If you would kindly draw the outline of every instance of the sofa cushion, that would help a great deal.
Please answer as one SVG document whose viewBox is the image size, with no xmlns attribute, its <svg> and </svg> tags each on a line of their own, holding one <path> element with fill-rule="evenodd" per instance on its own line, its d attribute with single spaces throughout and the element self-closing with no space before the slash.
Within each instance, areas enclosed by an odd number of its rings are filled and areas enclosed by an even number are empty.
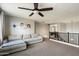
<svg viewBox="0 0 79 59">
<path fill-rule="evenodd" d="M 38 40 L 42 40 L 42 37 L 40 36 L 36 36 L 38 37 L 27 39 L 22 39 L 26 42 L 29 42 Z"/>
<path fill-rule="evenodd" d="M 26 35 L 23 35 L 23 39 L 30 39 L 31 38 L 30 34 Z"/>
<path fill-rule="evenodd" d="M 33 44 L 40 42 L 44 41 L 42 40 L 44 39 L 40 36 L 36 36 L 38 37 L 27 39 L 22 39 L 26 42 L 27 42 L 28 45 Z"/>
<path fill-rule="evenodd" d="M 7 47 L 14 46 L 15 45 L 24 43 L 24 41 L 22 40 L 16 40 L 9 42 L 2 45 L 1 44 L 2 49 L 3 47 Z"/>
<path fill-rule="evenodd" d="M 32 34 L 31 37 L 34 38 L 38 37 L 40 35 L 38 34 Z"/>
</svg>

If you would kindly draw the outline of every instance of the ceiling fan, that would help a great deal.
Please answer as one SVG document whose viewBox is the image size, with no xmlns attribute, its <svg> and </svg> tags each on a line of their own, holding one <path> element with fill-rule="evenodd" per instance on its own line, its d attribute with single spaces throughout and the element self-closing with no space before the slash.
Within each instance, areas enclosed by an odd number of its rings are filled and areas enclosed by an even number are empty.
<svg viewBox="0 0 79 59">
<path fill-rule="evenodd" d="M 54 9 L 52 7 L 46 8 L 44 8 L 38 9 L 38 3 L 34 3 L 34 9 L 32 9 L 21 7 L 19 7 L 17 8 L 27 10 L 34 11 L 28 16 L 32 16 L 34 13 L 38 13 L 41 17 L 45 17 L 44 16 L 41 12 L 42 11 L 49 11 Z"/>
</svg>

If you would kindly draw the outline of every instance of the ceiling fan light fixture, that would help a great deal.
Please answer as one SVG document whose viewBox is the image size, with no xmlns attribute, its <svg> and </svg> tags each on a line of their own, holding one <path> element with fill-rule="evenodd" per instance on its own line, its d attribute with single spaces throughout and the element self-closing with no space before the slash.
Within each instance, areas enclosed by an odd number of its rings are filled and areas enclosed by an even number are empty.
<svg viewBox="0 0 79 59">
<path fill-rule="evenodd" d="M 33 12 L 37 14 L 39 12 L 36 10 Z"/>
</svg>

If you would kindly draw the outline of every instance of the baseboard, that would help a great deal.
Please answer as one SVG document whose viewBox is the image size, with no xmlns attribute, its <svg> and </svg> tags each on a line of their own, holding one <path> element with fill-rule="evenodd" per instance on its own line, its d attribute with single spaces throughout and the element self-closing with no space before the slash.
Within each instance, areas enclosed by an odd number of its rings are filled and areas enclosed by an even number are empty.
<svg viewBox="0 0 79 59">
<path fill-rule="evenodd" d="M 79 46 L 77 45 L 76 45 L 69 43 L 64 42 L 52 39 L 49 40 L 56 42 L 67 45 L 72 46 L 78 48 L 79 48 Z"/>
</svg>

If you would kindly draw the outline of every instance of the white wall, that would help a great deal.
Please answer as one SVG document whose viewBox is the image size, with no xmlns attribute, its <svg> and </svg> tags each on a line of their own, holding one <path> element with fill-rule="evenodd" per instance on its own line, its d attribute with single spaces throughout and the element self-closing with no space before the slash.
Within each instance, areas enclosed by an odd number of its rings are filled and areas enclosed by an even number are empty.
<svg viewBox="0 0 79 59">
<path fill-rule="evenodd" d="M 48 38 L 49 36 L 49 28 L 48 24 L 40 23 L 37 22 L 36 25 L 36 33 L 41 35 L 43 37 Z"/>
<path fill-rule="evenodd" d="M 49 28 L 48 24 L 44 24 L 42 23 L 36 22 L 32 20 L 25 19 L 11 16 L 6 15 L 5 20 L 6 18 L 5 23 L 5 27 L 6 31 L 5 29 L 6 35 L 13 34 L 19 34 L 18 31 L 19 30 L 21 29 L 13 28 L 13 24 L 16 24 L 16 27 L 20 25 L 20 23 L 31 24 L 31 28 L 33 33 L 37 32 L 35 33 L 39 34 L 44 37 L 49 37 Z"/>
<path fill-rule="evenodd" d="M 59 26 L 59 32 L 66 32 L 66 24 L 65 23 L 61 23 L 59 24 L 60 28 Z"/>
<path fill-rule="evenodd" d="M 79 21 L 77 22 L 72 22 L 72 21 L 68 23 L 57 23 L 57 31 L 60 32 L 66 32 L 75 33 L 79 33 Z"/>
<path fill-rule="evenodd" d="M 64 23 L 58 23 L 56 24 L 57 23 L 53 24 L 50 24 L 50 30 L 52 27 L 53 25 L 57 25 L 55 27 L 55 31 L 60 32 L 66 32 L 66 24 Z M 51 32 L 52 30 L 49 31 Z"/>
<path fill-rule="evenodd" d="M 25 25 L 30 24 L 31 25 L 31 29 L 34 34 L 35 30 L 34 32 L 35 28 L 35 23 L 34 25 L 35 22 L 31 20 L 20 18 L 12 16 L 7 16 L 8 15 L 6 15 L 5 19 L 6 17 L 5 24 L 6 26 L 5 27 L 6 31 L 5 29 L 6 35 L 13 34 L 20 34 L 17 32 L 21 29 L 18 29 L 18 26 L 20 26 L 20 23 L 24 23 Z M 15 23 L 16 27 L 14 28 L 13 26 Z M 20 33 L 21 33 L 21 32 L 20 31 Z"/>
<path fill-rule="evenodd" d="M 48 38 L 49 36 L 49 29 L 50 31 L 49 26 L 48 24 L 40 23 L 36 22 L 36 33 L 39 34 L 44 37 Z M 57 23 L 57 31 L 60 32 L 66 32 L 66 24 L 62 23 Z"/>
<path fill-rule="evenodd" d="M 0 14 L 0 40 L 2 43 L 4 32 L 4 21 L 3 23 L 4 19 L 4 13 L 3 10 Z"/>
<path fill-rule="evenodd" d="M 0 41 L 2 41 L 2 14 L 0 14 Z"/>
<path fill-rule="evenodd" d="M 13 28 L 13 24 L 16 24 L 16 27 L 19 26 L 21 22 L 22 22 L 26 24 L 31 24 L 31 28 L 33 33 L 37 32 L 35 33 L 39 34 L 44 37 L 49 37 L 49 28 L 48 24 L 40 23 L 36 22 L 36 24 L 35 26 L 35 21 L 30 20 L 16 17 L 11 16 L 7 16 L 6 14 L 5 20 L 6 18 L 5 23 L 6 26 L 5 27 L 6 31 L 5 29 L 6 34 L 18 34 L 18 32 L 16 32 L 20 29 Z M 79 22 L 72 22 L 68 23 L 57 23 L 58 27 L 57 25 L 58 29 L 57 31 L 60 32 L 72 32 L 70 33 L 74 32 L 75 33 L 79 33 Z M 36 27 L 36 30 L 35 28 Z"/>
<path fill-rule="evenodd" d="M 79 22 L 73 22 L 65 24 L 67 25 L 67 32 L 75 33 L 79 33 Z"/>
<path fill-rule="evenodd" d="M 20 23 L 31 24 L 31 28 L 33 33 L 37 32 L 35 33 L 42 35 L 40 36 L 47 37 L 48 39 L 49 35 L 49 28 L 48 24 L 45 24 L 33 21 L 33 20 L 24 19 L 16 17 L 6 15 L 5 20 L 6 18 L 5 23 L 5 31 L 6 35 L 13 34 L 19 34 L 18 31 L 19 30 L 21 29 L 13 28 L 13 24 L 16 24 L 16 27 L 20 25 Z"/>
</svg>

